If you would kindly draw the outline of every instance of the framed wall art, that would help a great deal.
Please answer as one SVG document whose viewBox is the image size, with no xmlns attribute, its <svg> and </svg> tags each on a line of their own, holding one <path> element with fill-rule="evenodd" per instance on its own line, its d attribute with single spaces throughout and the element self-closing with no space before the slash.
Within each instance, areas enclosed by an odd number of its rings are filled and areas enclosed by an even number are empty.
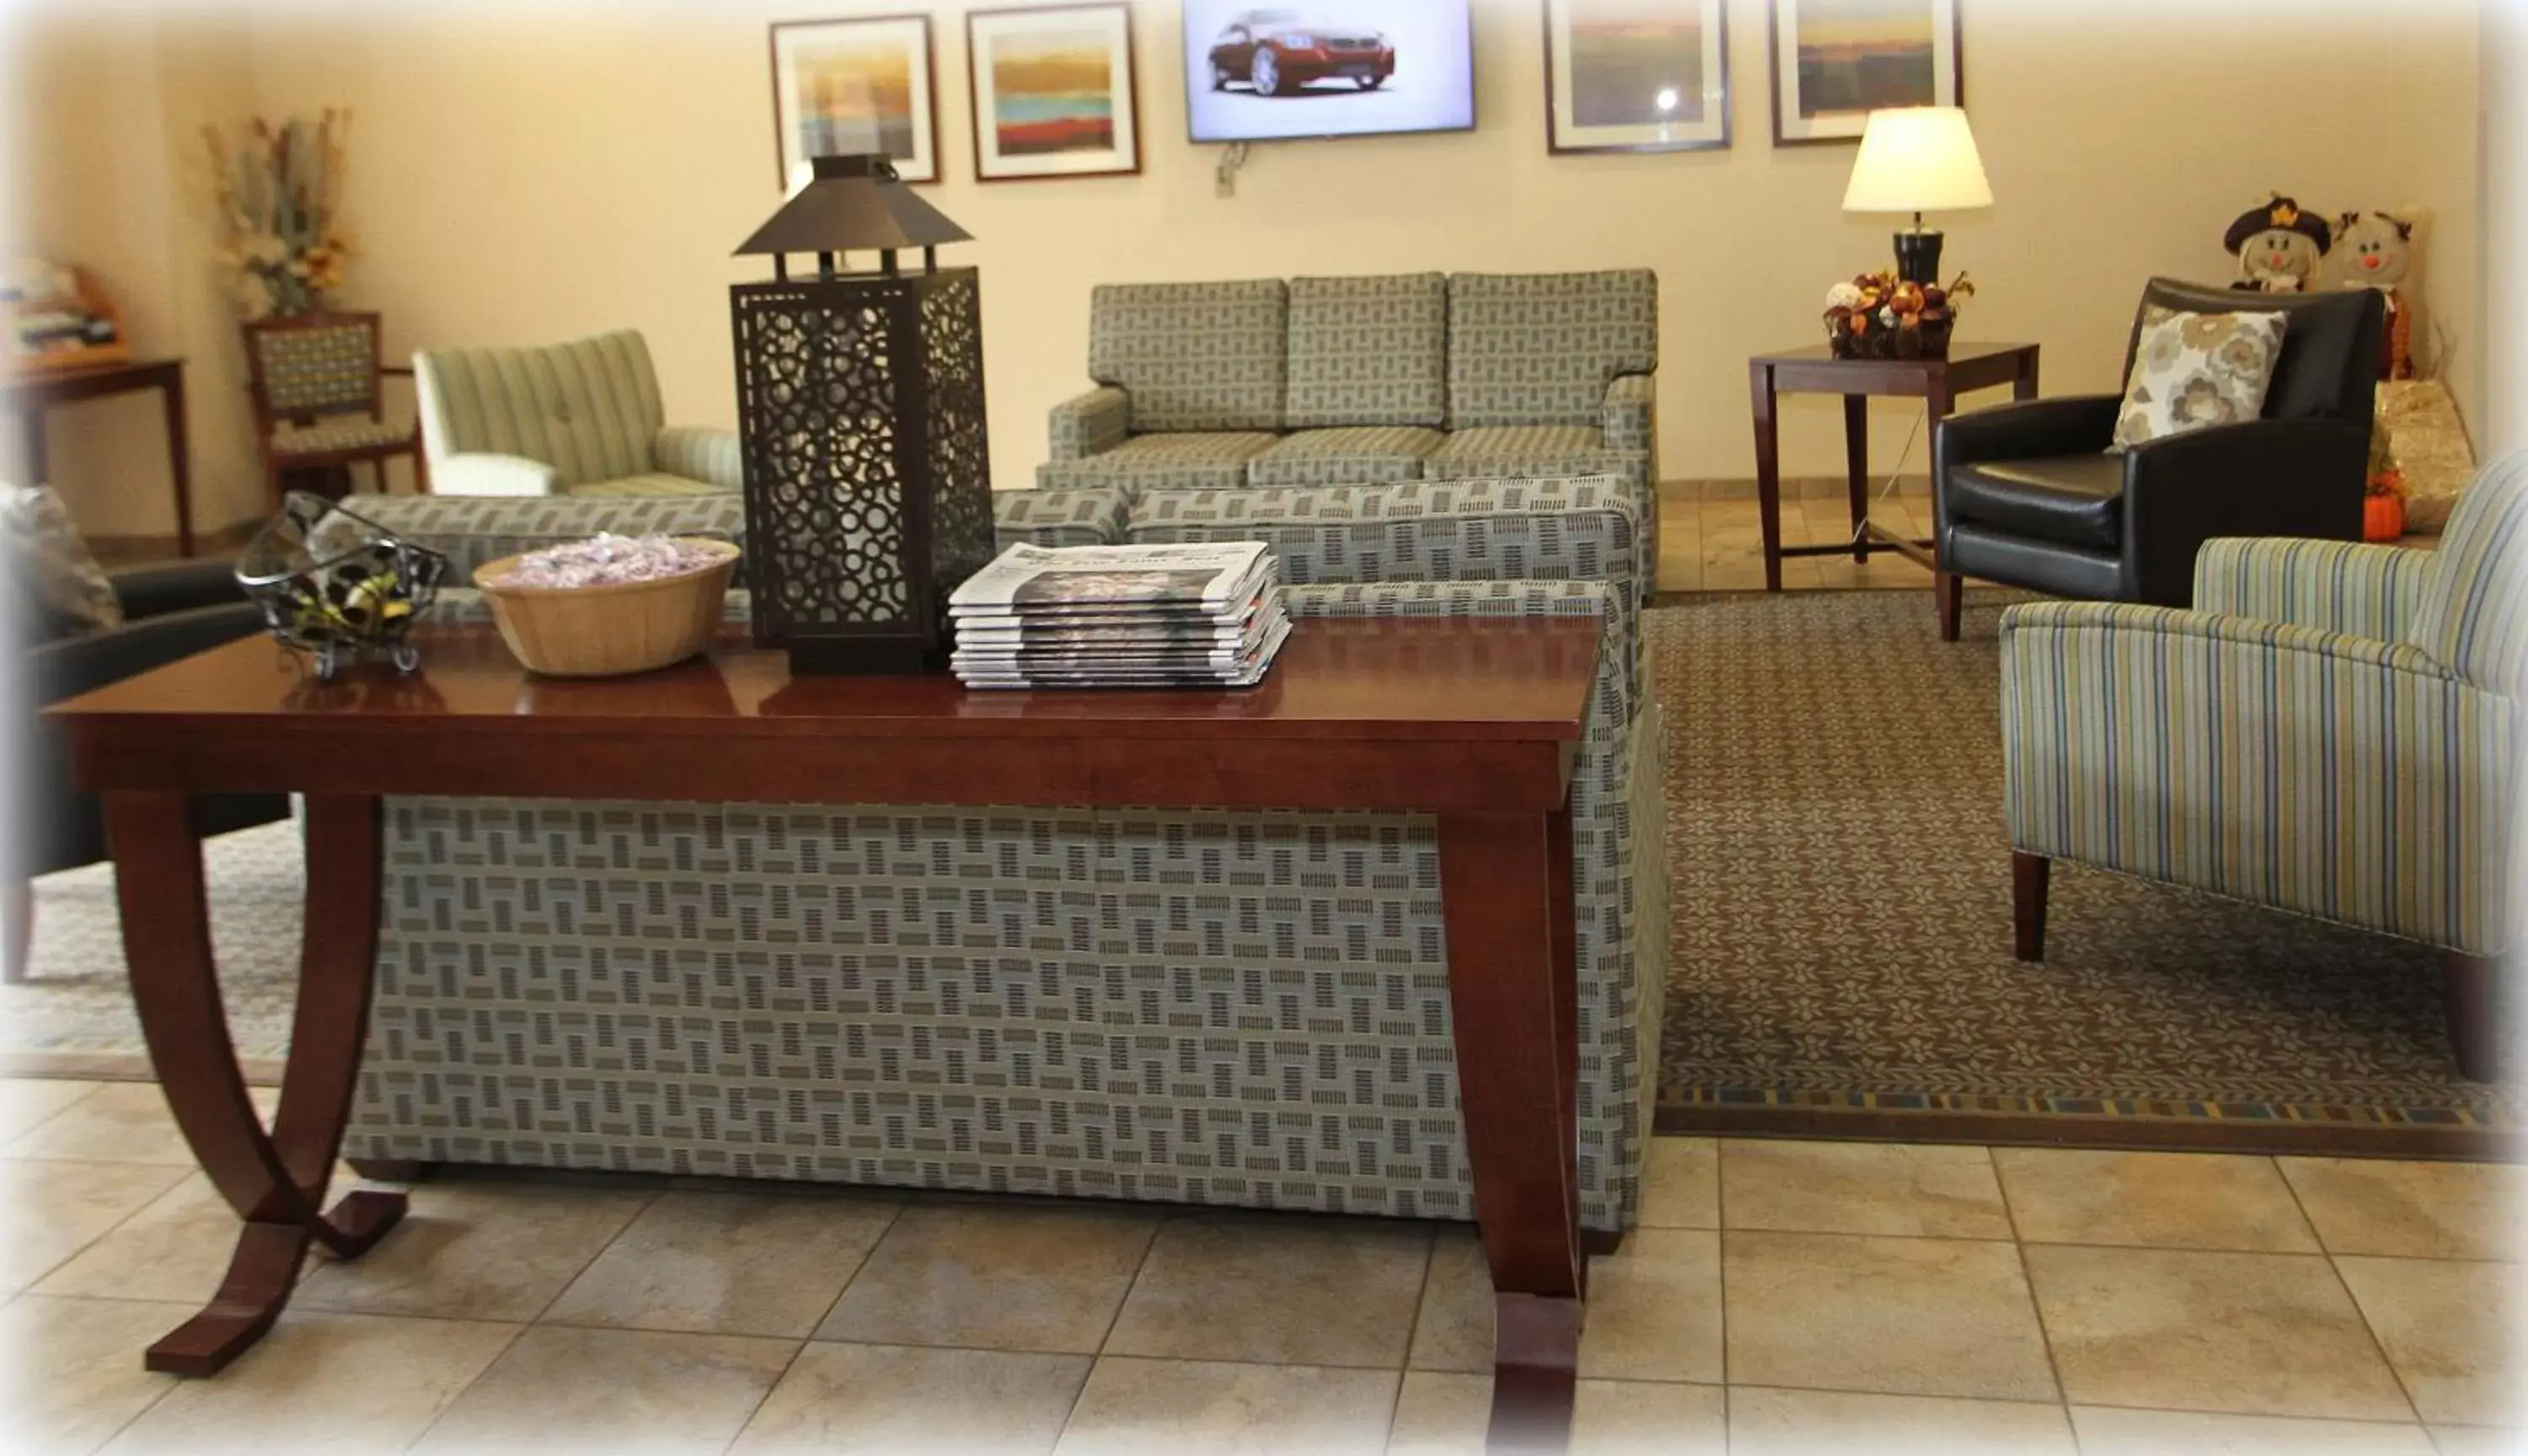
<svg viewBox="0 0 2528 1456">
<path fill-rule="evenodd" d="M 967 18 L 976 179 L 983 182 L 1124 175 L 1139 173 L 1138 121 L 1131 6 L 1119 2 L 974 11 Z"/>
<path fill-rule="evenodd" d="M 1697 150 L 1727 147 L 1731 138 L 1725 0 L 1548 0 L 1545 8 L 1549 147 L 1552 152 Z"/>
<path fill-rule="evenodd" d="M 1884 108 L 1963 105 L 1959 0 L 1770 0 L 1773 117 L 1775 144 L 1853 140 L 1862 136 L 1869 111 Z"/>
<path fill-rule="evenodd" d="M 909 15 L 842 20 L 775 23 L 769 31 L 779 169 L 784 191 L 794 190 L 809 179 L 811 158 L 821 155 L 875 152 L 889 156 L 903 181 L 921 183 L 937 180 L 937 132 L 930 24 L 926 15 Z"/>
</svg>

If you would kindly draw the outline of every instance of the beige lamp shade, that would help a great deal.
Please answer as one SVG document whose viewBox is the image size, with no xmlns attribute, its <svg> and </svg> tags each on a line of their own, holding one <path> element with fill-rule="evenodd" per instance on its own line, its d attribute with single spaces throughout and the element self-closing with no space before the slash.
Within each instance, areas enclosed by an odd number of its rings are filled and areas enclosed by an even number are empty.
<svg viewBox="0 0 2528 1456">
<path fill-rule="evenodd" d="M 1843 203 L 1844 211 L 1866 213 L 1916 213 L 1991 207 L 1993 196 L 1964 109 L 1952 107 L 1881 109 L 1870 114 Z"/>
</svg>

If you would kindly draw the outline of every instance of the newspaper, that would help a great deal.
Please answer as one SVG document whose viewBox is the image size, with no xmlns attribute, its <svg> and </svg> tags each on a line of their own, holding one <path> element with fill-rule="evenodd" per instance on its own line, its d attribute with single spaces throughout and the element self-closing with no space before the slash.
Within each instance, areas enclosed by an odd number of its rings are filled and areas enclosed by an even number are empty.
<svg viewBox="0 0 2528 1456">
<path fill-rule="evenodd" d="M 1132 545 L 1047 548 L 1024 544 L 1010 547 L 956 589 L 950 599 L 952 616 L 1030 616 L 1052 610 L 1093 614 L 1102 611 L 1139 612 L 1156 606 L 1228 612 L 1254 598 L 1263 574 L 1275 568 L 1263 543 L 1245 543 Z"/>
<path fill-rule="evenodd" d="M 1280 564 L 1261 542 L 1058 548 L 1014 546 L 951 596 L 955 645 L 950 666 L 964 683 L 975 688 L 1243 687 L 1259 682 L 1291 627 L 1278 588 Z"/>
<path fill-rule="evenodd" d="M 958 659 L 952 664 L 959 678 L 971 689 L 1073 688 L 1248 687 L 1260 682 L 1290 631 L 1290 619 L 1279 609 L 1278 598 L 1259 641 L 1219 659 L 1186 664 L 1161 658 L 1090 661 L 1057 656 L 992 660 Z"/>
</svg>

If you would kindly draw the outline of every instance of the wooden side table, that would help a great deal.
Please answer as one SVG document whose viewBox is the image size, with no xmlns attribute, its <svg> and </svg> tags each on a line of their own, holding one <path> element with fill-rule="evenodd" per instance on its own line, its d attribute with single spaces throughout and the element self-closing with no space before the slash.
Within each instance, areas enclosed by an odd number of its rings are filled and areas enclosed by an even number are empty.
<svg viewBox="0 0 2528 1456">
<path fill-rule="evenodd" d="M 1930 543 L 1905 540 L 1870 524 L 1867 399 L 1871 395 L 1924 398 L 1933 430 L 1954 410 L 1957 394 L 2010 384 L 2018 400 L 2033 399 L 2038 390 L 2038 344 L 1956 343 L 1945 360 L 1838 360 L 1821 344 L 1750 358 L 1750 374 L 1766 591 L 1781 591 L 1781 560 L 1787 556 L 1850 554 L 1859 563 L 1880 550 L 1895 550 L 1930 567 Z M 1797 391 L 1843 395 L 1850 509 L 1855 535 L 1851 545 L 1781 545 L 1777 396 Z"/>
<path fill-rule="evenodd" d="M 420 672 L 404 678 L 370 669 L 322 685 L 263 640 L 237 641 L 48 708 L 71 738 L 79 784 L 104 796 L 135 1007 L 175 1119 L 213 1185 L 244 1222 L 218 1298 L 148 1350 L 148 1370 L 211 1376 L 265 1334 L 283 1310 L 311 1242 L 348 1260 L 371 1248 L 405 1213 L 401 1194 L 355 1190 L 329 1211 L 323 1202 L 353 1098 L 379 935 L 381 798 L 399 794 L 612 799 L 653 791 L 703 802 L 1358 808 L 1436 815 L 1449 991 L 1474 1216 L 1496 1293 L 1492 1450 L 1561 1450 L 1567 1444 L 1587 1274 L 1579 1217 L 1577 992 L 1569 787 L 1598 664 L 1598 622 L 1359 619 L 1301 622 L 1264 684 L 1250 691 L 967 692 L 949 675 L 791 677 L 785 656 L 729 637 L 710 655 L 631 679 L 542 679 L 527 674 L 488 631 L 427 630 Z M 305 792 L 308 881 L 299 987 L 279 1113 L 269 1128 L 255 1115 L 234 1056 L 213 958 L 191 798 L 243 786 Z"/>
<path fill-rule="evenodd" d="M 194 551 L 189 484 L 189 453 L 185 426 L 182 358 L 160 358 L 82 368 L 67 368 L 48 373 L 24 373 L 0 380 L 0 404 L 21 417 L 28 474 L 26 485 L 48 485 L 48 458 L 45 440 L 46 417 L 53 406 L 105 395 L 154 389 L 162 394 L 180 554 L 188 558 Z"/>
</svg>

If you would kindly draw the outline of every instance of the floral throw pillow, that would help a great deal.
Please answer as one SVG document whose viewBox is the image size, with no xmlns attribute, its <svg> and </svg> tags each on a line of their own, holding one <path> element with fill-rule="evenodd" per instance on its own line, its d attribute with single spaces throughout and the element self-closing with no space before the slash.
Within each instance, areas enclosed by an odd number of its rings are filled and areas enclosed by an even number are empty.
<svg viewBox="0 0 2528 1456">
<path fill-rule="evenodd" d="M 2110 454 L 2137 444 L 2218 425 L 2258 419 L 2282 347 L 2287 316 L 2280 312 L 2193 313 L 2151 305 L 2145 314 Z"/>
<path fill-rule="evenodd" d="M 39 636 L 118 626 L 124 621 L 120 599 L 52 490 L 0 485 L 0 532 L 24 572 L 28 607 L 38 614 Z"/>
</svg>

